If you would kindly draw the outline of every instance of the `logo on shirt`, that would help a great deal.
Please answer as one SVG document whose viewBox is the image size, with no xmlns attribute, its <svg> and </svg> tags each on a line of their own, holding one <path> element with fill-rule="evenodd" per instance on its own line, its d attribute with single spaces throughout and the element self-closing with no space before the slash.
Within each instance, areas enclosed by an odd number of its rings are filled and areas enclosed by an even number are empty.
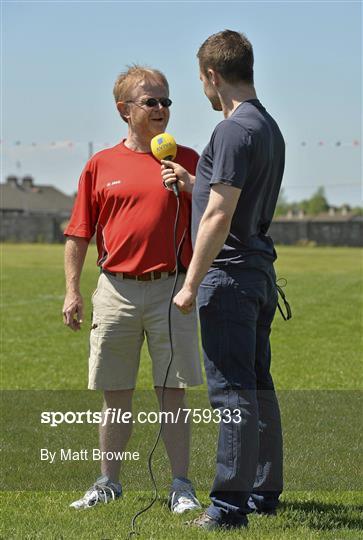
<svg viewBox="0 0 363 540">
<path fill-rule="evenodd" d="M 109 188 L 122 183 L 122 180 L 114 180 L 107 182 L 105 187 Z"/>
</svg>

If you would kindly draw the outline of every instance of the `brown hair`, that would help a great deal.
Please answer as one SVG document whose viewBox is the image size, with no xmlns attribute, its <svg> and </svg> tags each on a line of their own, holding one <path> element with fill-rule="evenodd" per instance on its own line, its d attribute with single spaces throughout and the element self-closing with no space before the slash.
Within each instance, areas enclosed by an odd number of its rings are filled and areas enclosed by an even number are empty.
<svg viewBox="0 0 363 540">
<path fill-rule="evenodd" d="M 137 65 L 128 66 L 127 71 L 120 73 L 114 85 L 113 93 L 116 103 L 120 101 L 126 101 L 129 96 L 130 89 L 145 81 L 162 83 L 167 89 L 169 92 L 169 86 L 166 78 L 163 73 L 158 70 Z"/>
<path fill-rule="evenodd" d="M 243 82 L 253 84 L 253 68 L 254 58 L 252 45 L 244 34 L 230 30 L 224 30 L 224 31 L 214 34 L 207 38 L 201 46 L 197 54 L 199 60 L 201 72 L 206 75 L 209 68 L 213 69 L 221 75 L 227 82 L 232 83 Z"/>
</svg>

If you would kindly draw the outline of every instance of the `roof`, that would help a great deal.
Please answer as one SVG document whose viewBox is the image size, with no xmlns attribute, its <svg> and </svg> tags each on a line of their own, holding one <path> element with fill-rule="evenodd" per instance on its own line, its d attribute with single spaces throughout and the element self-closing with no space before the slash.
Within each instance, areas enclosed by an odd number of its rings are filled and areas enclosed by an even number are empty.
<svg viewBox="0 0 363 540">
<path fill-rule="evenodd" d="M 352 212 L 345 213 L 347 214 L 341 213 L 333 215 L 326 213 L 322 213 L 318 215 L 306 215 L 302 216 L 294 215 L 290 217 L 285 215 L 283 216 L 274 217 L 273 221 L 276 222 L 332 222 L 341 222 L 362 221 L 363 217 Z"/>
<path fill-rule="evenodd" d="M 0 209 L 4 211 L 17 211 L 29 213 L 62 213 L 69 214 L 73 208 L 74 198 L 65 194 L 54 187 L 50 185 L 28 185 L 24 186 L 18 183 L 12 182 L 0 183 Z"/>
</svg>

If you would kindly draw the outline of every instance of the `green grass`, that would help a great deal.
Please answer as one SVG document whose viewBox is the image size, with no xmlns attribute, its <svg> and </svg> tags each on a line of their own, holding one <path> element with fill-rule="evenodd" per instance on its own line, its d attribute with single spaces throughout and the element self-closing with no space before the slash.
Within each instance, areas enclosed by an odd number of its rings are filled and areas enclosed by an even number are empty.
<svg viewBox="0 0 363 540">
<path fill-rule="evenodd" d="M 345 402 L 344 415 L 338 422 L 334 413 L 341 409 L 340 396 L 350 396 L 362 387 L 361 352 L 362 251 L 357 249 L 279 247 L 276 267 L 278 276 L 287 278 L 286 294 L 293 308 L 293 319 L 286 323 L 277 314 L 272 331 L 273 371 L 276 386 L 282 395 L 315 397 L 318 390 L 333 390 L 330 400 L 331 413 L 321 445 L 325 448 L 319 464 L 319 454 L 311 451 L 311 458 L 324 474 L 334 470 L 356 480 L 359 462 L 349 462 L 349 451 L 357 451 L 356 433 L 362 428 L 358 410 L 349 415 L 349 400 Z M 2 388 L 10 390 L 84 390 L 87 386 L 88 331 L 90 324 L 90 296 L 97 282 L 96 253 L 93 246 L 89 251 L 83 274 L 82 287 L 86 305 L 86 316 L 83 330 L 75 335 L 63 326 L 61 315 L 64 285 L 62 255 L 62 245 L 3 245 L 2 250 L 2 336 Z M 88 486 L 81 484 L 77 493 L 40 491 L 9 491 L 2 494 L 1 510 L 3 515 L 0 536 L 5 538 L 104 539 L 126 538 L 131 517 L 150 497 L 148 492 L 127 491 L 123 501 L 82 513 L 71 512 L 67 505 Z M 249 531 L 207 534 L 208 538 L 285 539 L 363 539 L 361 516 L 362 494 L 346 486 L 340 490 L 335 484 L 329 491 L 314 490 L 296 491 L 289 490 L 284 493 L 281 511 L 276 518 L 251 517 Z M 307 487 L 310 483 L 308 449 L 314 449 L 314 435 L 304 428 L 304 407 L 295 412 L 288 399 L 282 399 L 283 413 L 288 430 L 286 441 L 288 477 L 305 475 Z M 161 497 L 151 511 L 140 519 L 140 537 L 157 539 L 204 538 L 206 533 L 188 529 L 184 524 L 185 518 L 170 515 Z M 27 455 L 26 435 L 21 459 L 18 464 L 19 489 L 30 489 L 26 484 L 31 465 Z M 138 389 L 149 389 L 151 385 L 150 361 L 144 348 L 138 383 Z M 205 482 L 198 492 L 204 504 L 208 502 L 209 469 L 199 457 Z M 329 444 L 341 453 L 329 455 Z M 4 476 L 15 474 L 4 465 Z M 305 390 L 303 394 L 287 392 L 293 390 Z M 289 438 L 290 428 L 297 435 Z M 163 477 L 163 485 L 167 484 L 168 478 Z M 342 445 L 334 447 L 338 439 Z M 202 452 L 203 444 L 196 449 Z"/>
<path fill-rule="evenodd" d="M 305 494 L 295 493 L 285 495 L 281 510 L 276 518 L 251 516 L 248 531 L 208 533 L 185 527 L 185 516 L 172 516 L 164 504 L 159 503 L 148 513 L 141 518 L 138 538 L 143 540 L 152 539 L 180 540 L 203 539 L 252 539 L 256 540 L 325 539 L 337 540 L 344 539 L 357 540 L 363 536 L 359 530 L 361 516 L 356 495 L 351 493 L 337 494 L 319 492 Z M 44 539 L 126 539 L 132 516 L 142 505 L 146 505 L 151 498 L 146 494 L 126 494 L 123 501 L 86 511 L 76 513 L 67 508 L 67 504 L 79 494 L 73 493 L 14 493 L 10 496 L 4 496 L 1 506 L 5 522 L 7 526 L 3 537 L 27 539 L 39 538 Z M 207 495 L 203 493 L 200 501 L 207 506 L 208 500 Z"/>
</svg>

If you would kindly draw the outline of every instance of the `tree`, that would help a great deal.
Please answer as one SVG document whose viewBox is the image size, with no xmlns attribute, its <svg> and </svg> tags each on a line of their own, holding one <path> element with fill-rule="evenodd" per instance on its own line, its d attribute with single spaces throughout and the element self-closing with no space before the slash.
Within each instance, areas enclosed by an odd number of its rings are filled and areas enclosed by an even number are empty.
<svg viewBox="0 0 363 540">
<path fill-rule="evenodd" d="M 329 209 L 329 205 L 325 195 L 324 187 L 321 186 L 309 200 L 305 201 L 306 205 L 304 209 L 306 208 L 307 214 L 312 215 L 317 215 L 321 213 L 325 212 Z"/>
<path fill-rule="evenodd" d="M 286 199 L 283 188 L 281 188 L 279 194 L 276 206 L 275 214 L 275 217 L 286 215 L 289 206 Z"/>
</svg>

